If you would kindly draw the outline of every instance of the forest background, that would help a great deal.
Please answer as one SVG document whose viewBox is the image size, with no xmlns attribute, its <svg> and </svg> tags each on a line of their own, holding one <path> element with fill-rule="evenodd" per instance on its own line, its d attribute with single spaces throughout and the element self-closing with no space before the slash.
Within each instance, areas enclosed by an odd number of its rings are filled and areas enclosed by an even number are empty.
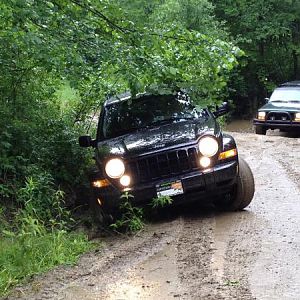
<svg viewBox="0 0 300 300">
<path fill-rule="evenodd" d="M 275 86 L 285 81 L 299 79 L 300 31 L 300 0 L 214 0 L 141 0 L 137 1 L 119 0 L 2 0 L 0 4 L 0 226 L 0 294 L 6 294 L 12 286 L 30 275 L 47 270 L 60 263 L 74 263 L 79 255 L 92 247 L 84 234 L 72 232 L 77 223 L 72 217 L 75 207 L 80 204 L 87 184 L 86 174 L 91 160 L 90 152 L 80 150 L 77 140 L 80 134 L 95 132 L 93 119 L 99 112 L 101 104 L 111 95 L 129 90 L 133 93 L 148 91 L 159 93 L 167 89 L 187 89 L 200 106 L 215 105 L 229 100 L 234 108 L 232 115 L 241 118 L 251 118 Z"/>
</svg>

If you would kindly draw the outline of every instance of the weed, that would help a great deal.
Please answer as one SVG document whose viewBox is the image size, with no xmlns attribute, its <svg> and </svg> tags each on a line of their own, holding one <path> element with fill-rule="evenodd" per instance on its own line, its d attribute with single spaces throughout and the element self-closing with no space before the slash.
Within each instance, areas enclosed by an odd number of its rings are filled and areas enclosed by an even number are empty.
<svg viewBox="0 0 300 300">
<path fill-rule="evenodd" d="M 53 179 L 50 175 L 44 172 L 36 175 L 35 177 L 30 177 L 26 178 L 25 186 L 19 189 L 17 198 L 18 202 L 22 204 L 24 208 L 19 215 L 19 219 L 21 219 L 22 224 L 24 220 L 24 215 L 37 219 L 45 223 L 46 227 L 51 227 L 55 226 L 61 229 L 65 227 L 70 221 L 70 215 L 69 211 L 64 208 L 64 193 L 59 189 L 57 190 L 54 188 Z"/>
<path fill-rule="evenodd" d="M 142 208 L 138 208 L 133 206 L 131 202 L 131 200 L 134 196 L 126 192 L 121 195 L 122 204 L 121 202 L 120 209 L 122 213 L 121 217 L 114 223 L 110 225 L 110 227 L 116 230 L 123 229 L 130 232 L 135 232 L 140 230 L 144 227 L 144 223 L 143 218 L 144 213 Z"/>
<path fill-rule="evenodd" d="M 226 286 L 239 286 L 240 285 L 240 281 L 238 280 L 227 280 L 225 283 Z"/>
<path fill-rule="evenodd" d="M 5 216 L 5 208 L 1 206 L 0 207 L 0 228 L 3 230 L 7 229 L 9 225 Z"/>
<path fill-rule="evenodd" d="M 173 199 L 169 196 L 160 196 L 156 198 L 153 198 L 151 204 L 152 208 L 155 208 L 164 207 L 171 204 L 173 201 Z"/>
</svg>

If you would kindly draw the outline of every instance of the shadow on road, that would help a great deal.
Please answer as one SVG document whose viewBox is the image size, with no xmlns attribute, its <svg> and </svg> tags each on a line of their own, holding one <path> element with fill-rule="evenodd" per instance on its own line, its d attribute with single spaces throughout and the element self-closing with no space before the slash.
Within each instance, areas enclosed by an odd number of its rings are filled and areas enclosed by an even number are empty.
<svg viewBox="0 0 300 300">
<path fill-rule="evenodd" d="M 171 221 L 181 217 L 185 219 L 203 219 L 210 218 L 223 213 L 216 209 L 215 205 L 207 203 L 194 203 L 190 203 L 167 207 L 155 210 L 149 211 L 145 214 L 147 219 L 150 223 L 158 223 L 162 222 Z"/>
<path fill-rule="evenodd" d="M 288 132 L 282 132 L 278 130 L 268 130 L 267 133 L 268 136 L 277 136 L 291 138 L 300 138 L 300 131 L 296 132 L 298 131 Z"/>
</svg>

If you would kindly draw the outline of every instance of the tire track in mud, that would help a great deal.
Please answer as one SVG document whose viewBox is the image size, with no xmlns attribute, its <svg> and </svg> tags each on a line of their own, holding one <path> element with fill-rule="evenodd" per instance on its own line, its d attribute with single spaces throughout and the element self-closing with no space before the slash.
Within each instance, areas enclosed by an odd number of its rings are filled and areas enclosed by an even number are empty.
<svg viewBox="0 0 300 300">
<path fill-rule="evenodd" d="M 297 139 L 289 140 L 288 143 L 284 140 L 280 140 L 280 143 L 278 143 L 278 146 L 285 155 L 284 156 L 274 157 L 281 165 L 285 170 L 288 175 L 289 179 L 290 177 L 298 187 L 300 190 L 300 172 L 299 168 L 300 156 L 300 140 L 299 138 Z"/>
<path fill-rule="evenodd" d="M 213 215 L 202 218 L 184 218 L 184 227 L 178 241 L 177 248 L 178 253 L 177 262 L 179 269 L 179 275 L 183 284 L 189 292 L 187 299 L 196 299 L 200 297 L 203 299 L 223 299 L 222 291 L 219 291 L 219 284 L 216 282 L 211 270 L 210 265 L 213 240 L 212 235 L 214 219 Z"/>
<path fill-rule="evenodd" d="M 248 282 L 249 266 L 254 260 L 259 251 L 260 243 L 259 244 L 260 229 L 253 230 L 253 226 L 257 221 L 255 215 L 249 211 L 234 213 L 214 213 L 203 216 L 191 218 L 184 218 L 184 225 L 181 236 L 178 241 L 178 257 L 179 273 L 182 283 L 189 292 L 187 297 L 182 297 L 182 299 L 206 299 L 210 300 L 221 299 L 255 299 L 252 295 Z"/>
<path fill-rule="evenodd" d="M 19 287 L 15 291 L 8 299 L 12 300 L 21 299 L 35 300 L 54 299 L 58 300 L 63 299 L 77 300 L 78 299 L 86 300 L 111 299 L 131 299 L 130 295 L 139 296 L 144 289 L 143 282 L 136 279 L 130 282 L 130 273 L 142 263 L 157 254 L 175 239 L 178 231 L 181 227 L 181 219 L 179 218 L 173 221 L 156 223 L 151 226 L 147 226 L 146 230 L 141 232 L 133 237 L 113 237 L 106 239 L 106 245 L 99 251 L 84 255 L 76 267 L 59 267 L 54 270 L 43 275 L 37 276 L 30 284 Z M 118 298 L 118 288 L 121 288 L 120 292 L 129 294 L 127 298 Z M 129 282 L 127 287 L 121 284 L 127 281 Z"/>
</svg>

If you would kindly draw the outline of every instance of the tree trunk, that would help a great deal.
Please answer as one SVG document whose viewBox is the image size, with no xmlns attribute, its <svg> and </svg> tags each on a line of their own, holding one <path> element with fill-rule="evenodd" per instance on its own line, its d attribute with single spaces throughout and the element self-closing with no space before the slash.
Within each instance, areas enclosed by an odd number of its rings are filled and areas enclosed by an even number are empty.
<svg viewBox="0 0 300 300">
<path fill-rule="evenodd" d="M 299 76 L 299 71 L 298 60 L 298 56 L 295 50 L 294 49 L 292 53 L 293 59 L 293 66 L 294 70 L 293 74 L 294 72 L 293 77 L 295 79 L 300 79 Z"/>
</svg>

